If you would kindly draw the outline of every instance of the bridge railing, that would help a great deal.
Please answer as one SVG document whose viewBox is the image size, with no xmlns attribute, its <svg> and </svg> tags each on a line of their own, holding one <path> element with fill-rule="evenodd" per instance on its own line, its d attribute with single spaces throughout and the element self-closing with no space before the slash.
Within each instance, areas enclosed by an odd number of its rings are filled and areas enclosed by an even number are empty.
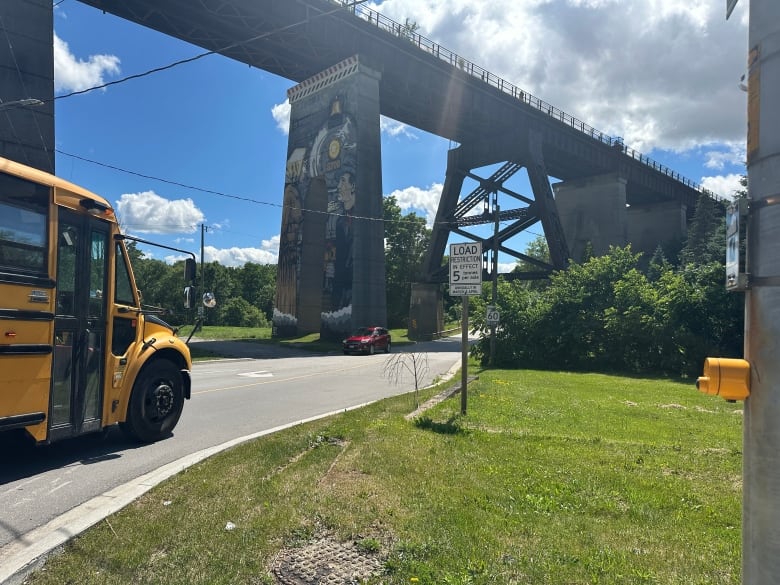
<svg viewBox="0 0 780 585">
<path fill-rule="evenodd" d="M 518 87 L 431 40 L 417 33 L 407 24 L 402 24 L 362 5 L 351 5 L 348 9 L 354 14 L 369 23 L 400 38 L 405 39 L 424 51 L 458 68 L 524 103 L 597 140 L 618 149 L 631 158 L 697 191 L 705 193 L 714 198 L 718 198 L 714 193 L 668 167 L 625 145 L 622 138 L 608 135 Z M 344 6 L 352 4 L 353 0 L 331 0 L 331 2 Z"/>
</svg>

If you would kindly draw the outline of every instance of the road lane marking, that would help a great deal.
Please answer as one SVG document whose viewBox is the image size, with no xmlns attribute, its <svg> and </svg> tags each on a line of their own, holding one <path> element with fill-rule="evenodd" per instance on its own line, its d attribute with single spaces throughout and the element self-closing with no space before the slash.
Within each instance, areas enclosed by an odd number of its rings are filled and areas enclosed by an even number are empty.
<svg viewBox="0 0 780 585">
<path fill-rule="evenodd" d="M 72 483 L 72 481 L 68 481 L 60 484 L 55 487 L 49 491 L 47 495 L 50 495 L 62 488 Z"/>
<path fill-rule="evenodd" d="M 264 378 L 273 377 L 273 373 L 266 371 L 257 371 L 253 372 L 239 373 L 238 376 L 256 378 Z"/>
<path fill-rule="evenodd" d="M 197 391 L 192 392 L 192 395 L 194 395 L 246 388 L 254 386 L 304 379 L 327 374 L 343 372 L 365 367 L 369 364 L 361 364 L 356 366 L 323 372 L 317 372 L 295 376 L 288 378 L 254 382 L 247 384 Z"/>
</svg>

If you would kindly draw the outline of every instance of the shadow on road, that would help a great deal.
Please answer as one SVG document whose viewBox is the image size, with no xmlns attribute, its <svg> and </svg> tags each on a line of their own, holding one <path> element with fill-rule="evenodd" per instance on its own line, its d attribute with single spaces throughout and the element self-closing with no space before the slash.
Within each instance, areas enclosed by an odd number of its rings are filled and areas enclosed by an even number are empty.
<svg viewBox="0 0 780 585">
<path fill-rule="evenodd" d="M 92 434 L 47 445 L 36 446 L 22 431 L 13 431 L 0 433 L 0 485 L 37 475 L 42 472 L 66 467 L 73 464 L 88 465 L 102 461 L 123 457 L 120 452 L 144 446 L 126 438 L 117 427 L 111 427 L 106 432 Z"/>
</svg>

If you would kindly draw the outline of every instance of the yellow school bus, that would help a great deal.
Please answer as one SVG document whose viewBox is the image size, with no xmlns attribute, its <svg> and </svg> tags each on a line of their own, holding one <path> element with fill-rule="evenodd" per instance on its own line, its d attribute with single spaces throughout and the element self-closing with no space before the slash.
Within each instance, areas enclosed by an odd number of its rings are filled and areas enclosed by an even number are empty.
<svg viewBox="0 0 780 585">
<path fill-rule="evenodd" d="M 146 443 L 167 437 L 178 421 L 191 391 L 191 356 L 187 345 L 177 337 L 175 330 L 156 315 L 142 308 L 124 241 L 111 205 L 104 198 L 52 175 L 0 157 L 0 430 L 23 429 L 40 445 L 101 430 L 117 423 L 129 436 Z M 195 278 L 194 255 L 186 261 L 185 278 Z"/>
</svg>

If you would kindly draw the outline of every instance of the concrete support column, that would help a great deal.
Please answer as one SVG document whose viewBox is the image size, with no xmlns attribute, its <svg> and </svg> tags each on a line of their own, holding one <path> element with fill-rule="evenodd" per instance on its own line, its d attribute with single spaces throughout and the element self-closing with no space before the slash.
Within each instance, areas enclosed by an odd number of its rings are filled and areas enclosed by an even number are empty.
<svg viewBox="0 0 780 585">
<path fill-rule="evenodd" d="M 410 339 L 421 341 L 427 341 L 432 339 L 443 330 L 443 299 L 440 285 L 435 283 L 413 283 L 411 291 L 408 335 Z"/>
<path fill-rule="evenodd" d="M 291 111 L 274 323 L 274 334 L 282 336 L 319 332 L 323 338 L 338 339 L 359 326 L 386 326 L 386 305 L 379 96 L 379 74 L 362 64 L 355 56 L 288 90 Z"/>
<path fill-rule="evenodd" d="M 51 0 L 1 0 L 0 5 L 0 102 L 6 103 L 31 98 L 43 101 L 43 105 L 26 107 L 16 106 L 0 107 L 0 156 L 49 172 L 54 174 L 54 135 L 53 24 L 53 5 Z"/>
<path fill-rule="evenodd" d="M 628 241 L 626 198 L 626 180 L 615 174 L 609 174 L 553 184 L 556 205 L 568 246 L 570 257 L 577 262 L 582 261 L 587 245 L 591 245 L 594 255 L 599 256 L 607 253 L 610 245 L 625 246 Z"/>
<path fill-rule="evenodd" d="M 685 239 L 687 232 L 686 216 L 687 210 L 686 206 L 679 201 L 669 201 L 669 202 L 640 206 L 632 206 L 627 208 L 627 236 L 634 252 L 640 252 L 644 254 L 643 260 L 649 261 L 659 245 L 667 252 L 677 249 Z"/>
</svg>

